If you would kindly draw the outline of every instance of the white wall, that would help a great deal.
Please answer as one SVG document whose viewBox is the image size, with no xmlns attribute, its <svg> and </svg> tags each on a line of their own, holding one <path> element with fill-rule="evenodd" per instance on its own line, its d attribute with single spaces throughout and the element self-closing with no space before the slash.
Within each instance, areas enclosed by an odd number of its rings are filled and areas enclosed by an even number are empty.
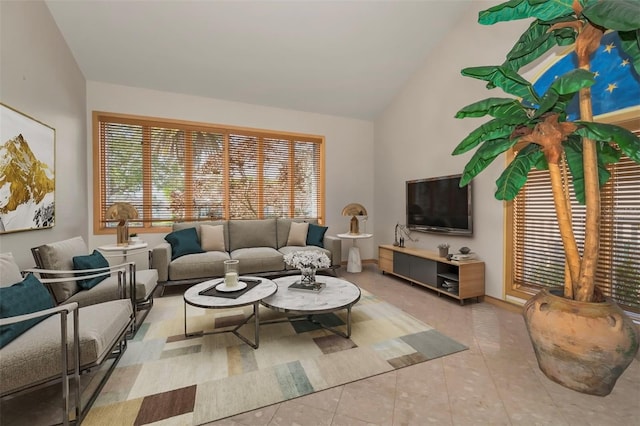
<svg viewBox="0 0 640 426">
<path fill-rule="evenodd" d="M 464 106 L 491 96 L 506 96 L 500 89 L 486 90 L 484 82 L 461 76 L 460 72 L 464 67 L 501 64 L 506 54 L 527 26 L 529 22 L 512 22 L 483 26 L 477 23 L 478 12 L 500 2 L 475 1 L 469 3 L 469 9 L 454 29 L 443 37 L 441 43 L 431 53 L 420 70 L 414 75 L 390 105 L 375 122 L 375 191 L 374 210 L 376 215 L 375 244 L 392 244 L 394 237 L 394 224 L 405 223 L 405 180 L 461 173 L 472 152 L 455 158 L 450 155 L 457 144 L 487 119 L 454 119 L 455 113 Z M 472 237 L 452 236 L 413 232 L 411 236 L 420 240 L 415 243 L 407 241 L 405 245 L 436 251 L 439 243 L 448 242 L 454 251 L 463 246 L 469 246 L 486 264 L 486 294 L 503 299 L 503 203 L 494 199 L 495 182 L 504 167 L 504 158 L 500 157 L 473 182 L 474 233 Z"/>
<path fill-rule="evenodd" d="M 56 183 L 55 206 L 55 226 L 50 229 L 4 234 L 0 236 L 0 252 L 12 251 L 21 268 L 34 266 L 30 248 L 49 242 L 78 235 L 87 238 L 88 217 L 86 213 L 87 193 L 85 102 L 85 80 L 44 3 L 39 1 L 19 2 L 0 1 L 0 101 L 5 104 L 56 129 L 55 170 Z"/>
<path fill-rule="evenodd" d="M 326 137 L 326 225 L 330 227 L 327 233 L 332 235 L 349 231 L 349 218 L 341 216 L 342 209 L 347 203 L 358 202 L 369 208 L 373 208 L 373 122 L 266 107 L 220 100 L 90 81 L 87 84 L 87 106 L 86 119 L 91 127 L 92 111 L 103 111 L 246 127 L 321 135 Z M 89 128 L 87 160 L 89 167 L 86 183 L 90 189 L 86 207 L 90 213 L 89 234 L 92 247 L 115 242 L 115 235 L 93 235 L 92 218 L 92 151 L 91 130 Z M 372 239 L 359 242 L 363 259 L 369 259 L 377 256 Z M 164 234 L 142 234 L 143 238 L 152 246 L 162 241 Z M 345 261 L 351 242 L 343 241 L 343 258 Z M 371 230 L 377 217 L 371 214 L 366 227 Z"/>
</svg>

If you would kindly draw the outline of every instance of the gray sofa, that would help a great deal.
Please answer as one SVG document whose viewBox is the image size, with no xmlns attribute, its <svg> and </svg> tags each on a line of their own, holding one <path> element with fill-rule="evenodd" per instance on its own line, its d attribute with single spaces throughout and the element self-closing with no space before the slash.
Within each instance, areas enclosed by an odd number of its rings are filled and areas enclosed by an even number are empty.
<svg viewBox="0 0 640 426">
<path fill-rule="evenodd" d="M 37 274 L 42 278 L 68 277 L 74 274 L 73 257 L 91 254 L 83 238 L 79 236 L 46 244 L 31 249 L 37 268 L 29 269 L 25 272 L 32 272 Z M 56 304 L 76 302 L 81 307 L 104 302 L 120 298 L 120 290 L 116 273 L 92 288 L 84 289 L 74 281 L 60 282 L 53 286 L 49 287 Z M 136 319 L 134 330 L 143 321 L 153 304 L 153 294 L 158 284 L 158 272 L 152 269 L 138 271 L 133 262 L 129 262 L 125 264 L 109 266 L 113 269 L 127 266 L 127 272 L 125 279 L 125 294 L 131 299 Z M 142 315 L 137 314 L 142 310 Z"/>
<path fill-rule="evenodd" d="M 224 260 L 239 259 L 240 274 L 249 274 L 265 276 L 274 275 L 284 275 L 296 271 L 284 263 L 283 256 L 290 252 L 306 250 L 319 250 L 325 252 L 331 261 L 330 272 L 339 267 L 341 260 L 341 242 L 340 238 L 324 235 L 322 242 L 323 247 L 312 245 L 287 245 L 292 222 L 307 222 L 317 225 L 315 220 L 274 218 L 270 219 L 209 221 L 173 223 L 173 231 L 195 228 L 198 238 L 202 237 L 201 226 L 206 225 L 214 226 L 223 225 L 224 250 L 213 250 L 185 255 L 172 259 L 172 245 L 165 241 L 152 249 L 152 268 L 158 271 L 158 282 L 162 285 L 189 284 L 224 275 Z"/>
</svg>

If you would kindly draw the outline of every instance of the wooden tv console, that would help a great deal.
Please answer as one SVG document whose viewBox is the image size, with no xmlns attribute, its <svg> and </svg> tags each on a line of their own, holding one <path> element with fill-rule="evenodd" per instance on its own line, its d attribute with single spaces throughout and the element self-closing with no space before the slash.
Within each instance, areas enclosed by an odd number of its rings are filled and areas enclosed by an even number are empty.
<svg viewBox="0 0 640 426">
<path fill-rule="evenodd" d="M 478 301 L 485 293 L 484 273 L 485 269 L 485 263 L 477 260 L 461 261 L 451 261 L 439 256 L 436 252 L 390 245 L 380 245 L 379 250 L 379 260 L 378 267 L 384 273 L 392 274 L 431 289 L 437 292 L 459 300 L 462 305 L 466 299 L 475 297 Z M 458 290 L 446 288 L 452 283 L 458 283 Z"/>
</svg>

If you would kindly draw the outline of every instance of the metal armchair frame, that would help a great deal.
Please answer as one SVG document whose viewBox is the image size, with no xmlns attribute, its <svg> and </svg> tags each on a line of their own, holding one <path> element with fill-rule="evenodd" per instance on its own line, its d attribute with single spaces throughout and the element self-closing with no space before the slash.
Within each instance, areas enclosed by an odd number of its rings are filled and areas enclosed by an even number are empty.
<svg viewBox="0 0 640 426">
<path fill-rule="evenodd" d="M 45 378 L 39 381 L 7 392 L 0 395 L 1 397 L 29 391 L 35 388 L 61 380 L 62 394 L 63 425 L 80 424 L 86 415 L 126 349 L 126 334 L 134 320 L 133 315 L 129 320 L 128 324 L 109 350 L 109 354 L 97 362 L 87 365 L 80 365 L 79 316 L 79 308 L 78 303 L 72 302 L 37 312 L 0 319 L 0 327 L 32 319 L 53 315 L 60 315 L 61 336 L 60 347 L 60 376 Z M 80 374 L 80 369 L 86 370 L 98 366 L 108 359 L 114 359 L 112 364 L 105 373 L 100 383 L 93 392 L 84 408 L 81 403 Z M 84 279 L 111 275 L 114 271 L 118 273 L 118 282 L 124 296 L 125 267 L 121 267 L 97 273 L 78 277 L 50 278 L 43 278 L 39 280 L 49 287 L 59 282 L 74 281 Z M 68 323 L 70 314 L 72 314 L 72 341 L 73 365 L 69 367 Z M 70 377 L 73 382 L 73 389 L 75 393 L 75 408 L 71 413 L 70 390 Z"/>
</svg>

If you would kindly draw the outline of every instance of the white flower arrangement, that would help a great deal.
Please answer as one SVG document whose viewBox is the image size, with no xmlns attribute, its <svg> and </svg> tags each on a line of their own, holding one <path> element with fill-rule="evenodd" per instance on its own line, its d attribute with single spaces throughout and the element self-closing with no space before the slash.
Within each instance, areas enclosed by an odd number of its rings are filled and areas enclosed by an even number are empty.
<svg viewBox="0 0 640 426">
<path fill-rule="evenodd" d="M 330 260 L 325 253 L 315 250 L 309 250 L 305 251 L 298 251 L 289 253 L 284 256 L 285 263 L 297 269 L 307 269 L 311 268 L 315 269 L 326 268 L 330 267 Z"/>
</svg>

